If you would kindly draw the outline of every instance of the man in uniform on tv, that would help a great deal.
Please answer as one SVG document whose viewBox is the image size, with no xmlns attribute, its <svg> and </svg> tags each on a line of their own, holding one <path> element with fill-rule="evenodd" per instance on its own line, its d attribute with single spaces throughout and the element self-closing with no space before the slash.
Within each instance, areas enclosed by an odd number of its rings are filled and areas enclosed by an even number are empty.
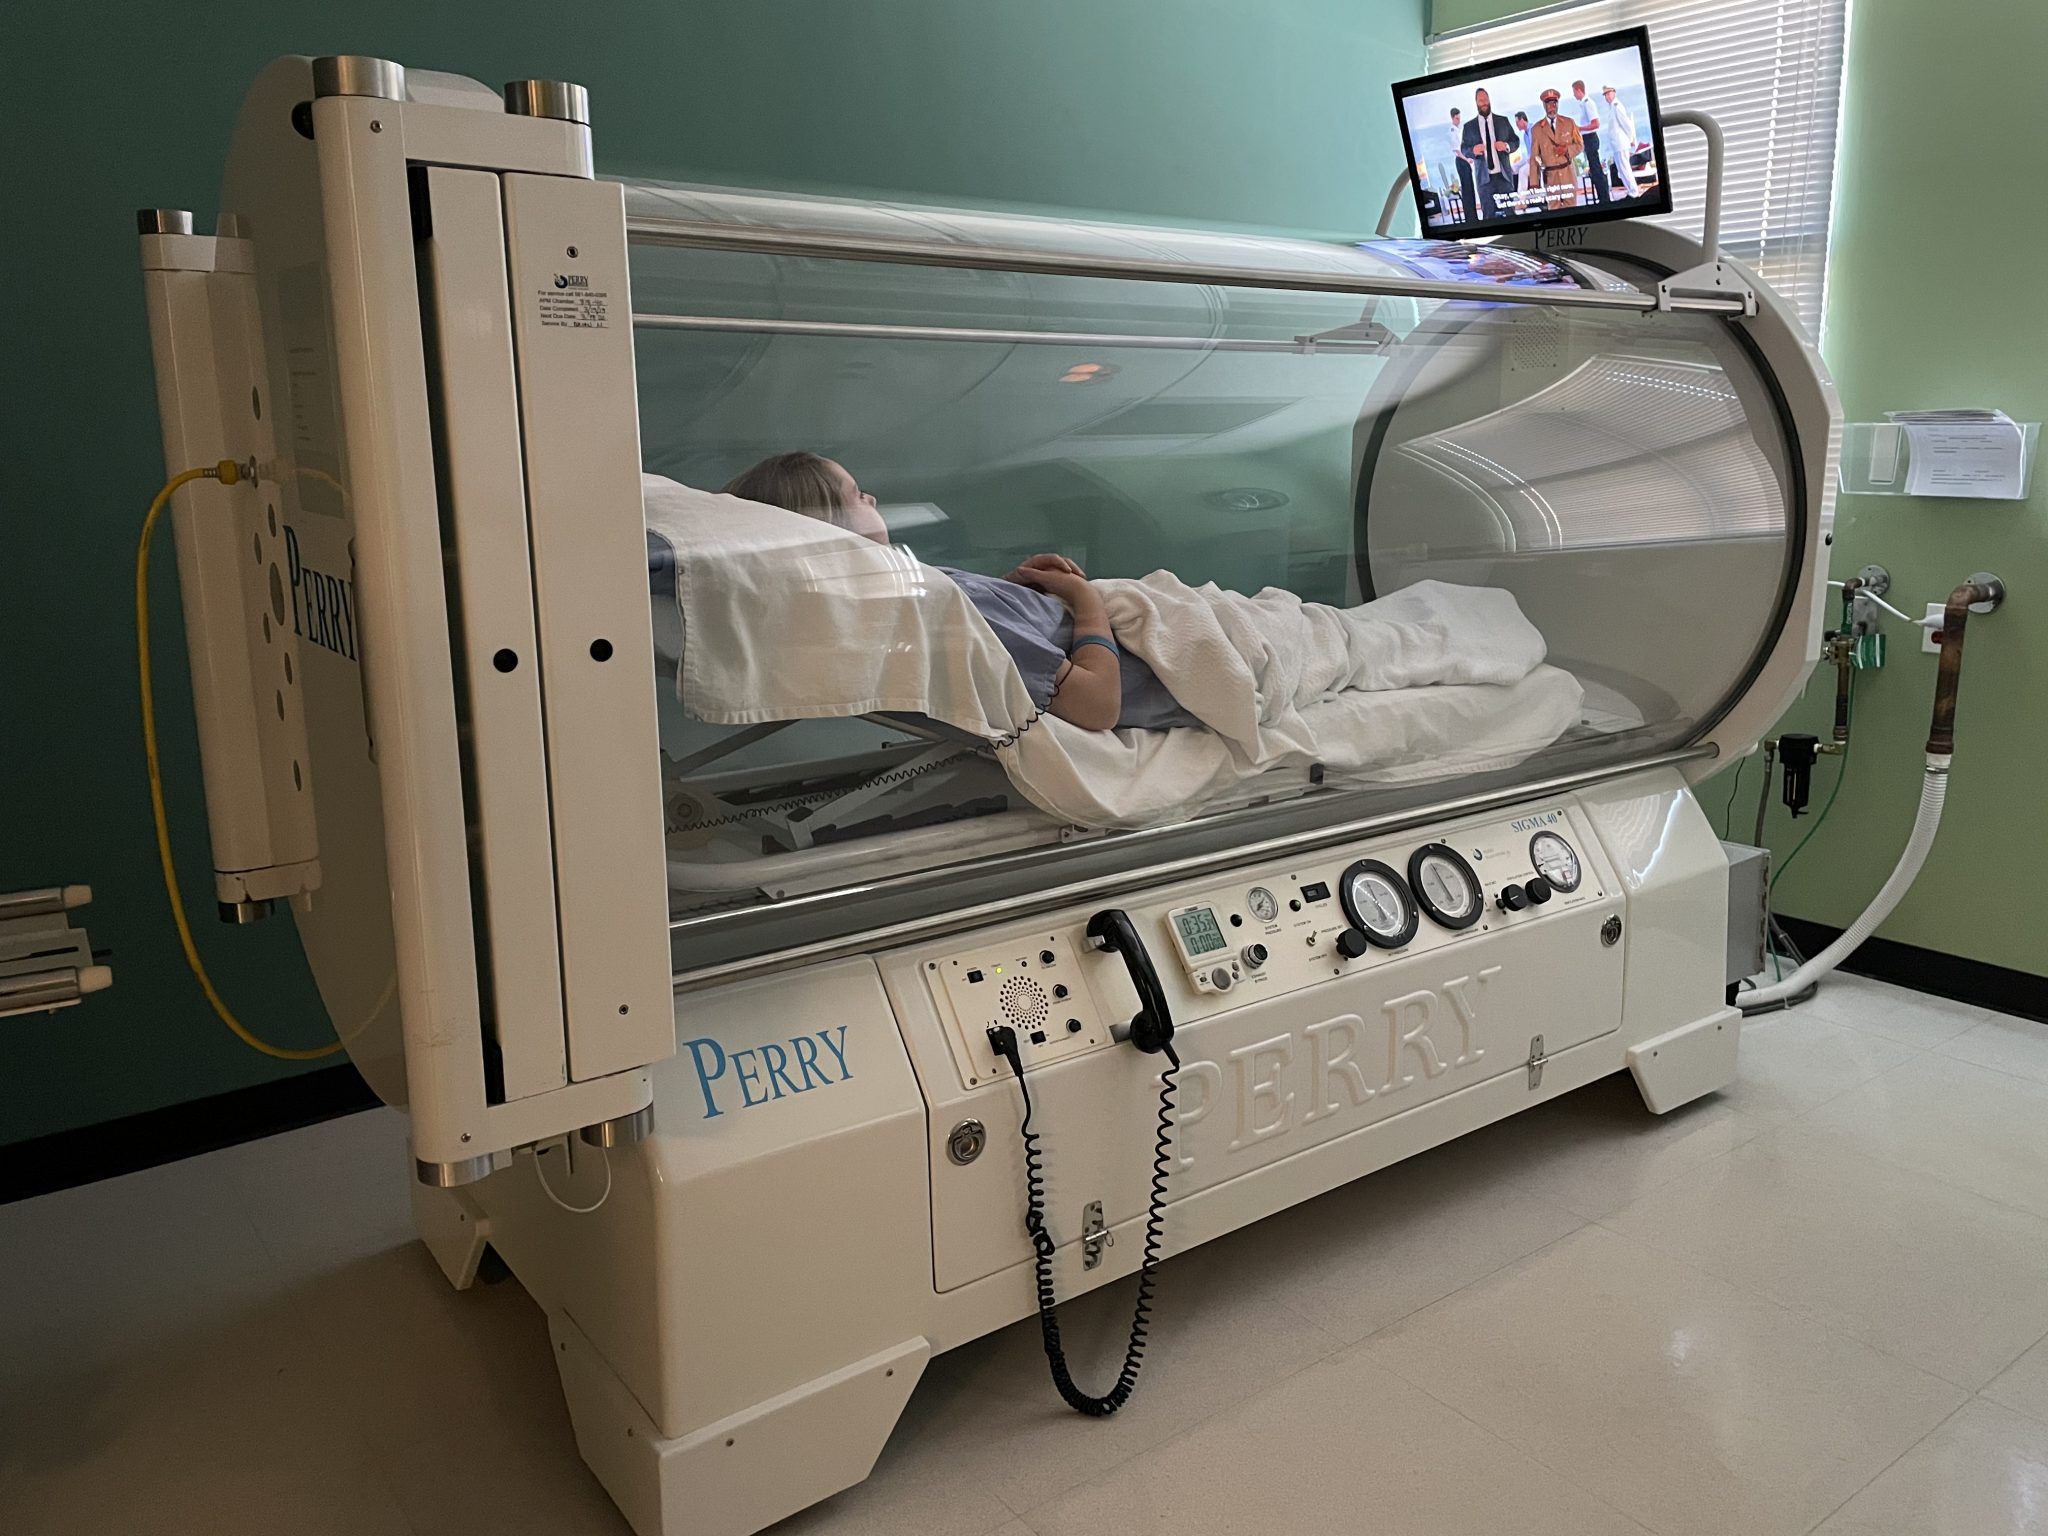
<svg viewBox="0 0 2048 1536">
<path fill-rule="evenodd" d="M 1530 140 L 1532 156 L 1543 189 L 1546 208 L 1552 210 L 1568 209 L 1578 205 L 1576 157 L 1584 147 L 1580 131 L 1571 119 L 1559 115 L 1560 93 L 1554 88 L 1546 88 L 1541 94 L 1544 116 L 1530 126 Z"/>
<path fill-rule="evenodd" d="M 1461 153 L 1471 164 L 1478 194 L 1478 217 L 1496 219 L 1510 216 L 1514 183 L 1511 156 L 1521 141 L 1506 119 L 1492 112 L 1488 90 L 1481 88 L 1475 92 L 1476 115 L 1462 128 Z"/>
<path fill-rule="evenodd" d="M 1603 147 L 1613 138 L 1612 128 L 1604 124 L 1597 105 L 1588 98 L 1586 83 L 1582 80 L 1574 80 L 1571 85 L 1573 100 L 1570 111 L 1581 137 L 1596 203 L 1604 207 L 1611 200 Z"/>
<path fill-rule="evenodd" d="M 1468 158 L 1462 137 L 1462 114 L 1460 109 L 1453 107 L 1450 111 L 1459 187 L 1464 215 L 1459 222 L 1469 222 L 1482 216 L 1477 210 L 1474 170 L 1472 163 Z"/>
<path fill-rule="evenodd" d="M 1603 86 L 1602 95 L 1606 103 L 1602 149 L 1606 164 L 1595 175 L 1602 178 L 1611 172 L 1618 176 L 1628 198 L 1636 198 L 1642 195 L 1642 190 L 1634 175 L 1631 158 L 1635 146 L 1636 126 L 1626 105 L 1621 101 L 1614 85 Z"/>
<path fill-rule="evenodd" d="M 1529 142 L 1529 123 L 1527 113 L 1518 111 L 1514 116 L 1515 127 L 1522 141 L 1520 146 L 1511 158 L 1515 173 L 1516 207 L 1518 212 L 1526 213 L 1534 208 L 1534 199 L 1530 196 L 1534 183 L 1534 165 Z"/>
</svg>

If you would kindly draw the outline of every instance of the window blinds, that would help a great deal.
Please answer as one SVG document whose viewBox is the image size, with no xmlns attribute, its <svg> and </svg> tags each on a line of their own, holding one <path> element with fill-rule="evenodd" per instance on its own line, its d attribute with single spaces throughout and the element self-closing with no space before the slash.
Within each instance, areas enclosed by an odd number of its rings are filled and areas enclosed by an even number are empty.
<svg viewBox="0 0 2048 1536">
<path fill-rule="evenodd" d="M 1589 0 L 1431 41 L 1428 60 L 1431 71 L 1459 67 L 1637 25 L 1647 25 L 1661 108 L 1705 111 L 1720 123 L 1726 138 L 1721 243 L 1795 307 L 1810 336 L 1819 335 L 1845 49 L 1847 0 Z M 1675 125 L 1664 130 L 1675 212 L 1664 221 L 1697 239 L 1701 226 L 1706 150 L 1697 130 Z"/>
</svg>

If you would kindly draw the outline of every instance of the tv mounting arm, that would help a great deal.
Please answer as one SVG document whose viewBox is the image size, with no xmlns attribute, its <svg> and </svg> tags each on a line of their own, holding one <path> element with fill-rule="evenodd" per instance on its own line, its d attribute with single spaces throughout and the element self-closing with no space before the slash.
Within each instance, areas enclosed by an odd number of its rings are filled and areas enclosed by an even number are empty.
<svg viewBox="0 0 2048 1536">
<path fill-rule="evenodd" d="M 1720 233 L 1725 140 L 1717 120 L 1703 112 L 1681 110 L 1661 114 L 1663 124 L 1697 127 L 1707 142 L 1707 167 L 1700 243 L 1708 261 L 1662 280 L 1657 287 L 1658 308 L 1668 310 L 1681 297 L 1719 297 L 1739 299 L 1745 316 L 1756 314 L 1755 290 L 1720 258 Z M 1377 238 L 1392 238 L 1392 223 L 1404 200 L 1403 192 L 1413 185 L 1413 168 L 1404 167 L 1395 177 L 1389 189 L 1375 231 Z"/>
</svg>

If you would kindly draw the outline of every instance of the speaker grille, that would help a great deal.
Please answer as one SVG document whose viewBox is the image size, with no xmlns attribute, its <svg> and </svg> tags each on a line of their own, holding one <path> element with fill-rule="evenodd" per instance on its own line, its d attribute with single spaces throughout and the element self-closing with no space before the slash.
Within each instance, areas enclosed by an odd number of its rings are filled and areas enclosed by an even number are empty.
<svg viewBox="0 0 2048 1536">
<path fill-rule="evenodd" d="M 1015 1027 L 1030 1029 L 1043 1025 L 1049 1016 L 1049 999 L 1045 989 L 1031 977 L 1013 975 L 1002 982 L 999 994 L 999 1005 L 1006 1020 Z"/>
</svg>

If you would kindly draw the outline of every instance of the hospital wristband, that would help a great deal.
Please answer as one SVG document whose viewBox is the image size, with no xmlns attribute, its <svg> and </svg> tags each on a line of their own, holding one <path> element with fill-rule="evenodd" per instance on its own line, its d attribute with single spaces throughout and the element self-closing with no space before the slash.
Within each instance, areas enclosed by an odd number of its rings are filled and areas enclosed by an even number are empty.
<svg viewBox="0 0 2048 1536">
<path fill-rule="evenodd" d="M 1106 636 L 1091 634 L 1074 637 L 1068 652 L 1070 659 L 1083 647 L 1091 644 L 1101 646 L 1120 658 L 1120 648 L 1114 639 Z"/>
</svg>

